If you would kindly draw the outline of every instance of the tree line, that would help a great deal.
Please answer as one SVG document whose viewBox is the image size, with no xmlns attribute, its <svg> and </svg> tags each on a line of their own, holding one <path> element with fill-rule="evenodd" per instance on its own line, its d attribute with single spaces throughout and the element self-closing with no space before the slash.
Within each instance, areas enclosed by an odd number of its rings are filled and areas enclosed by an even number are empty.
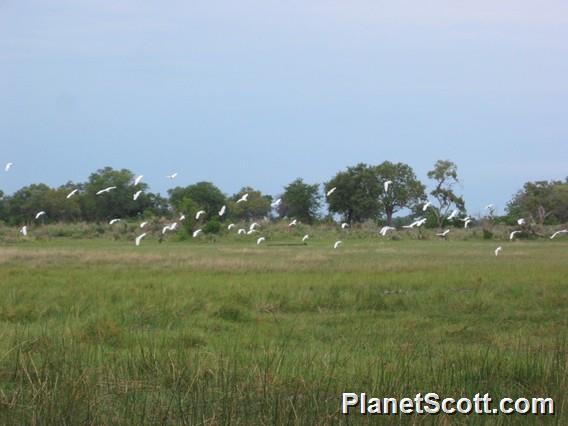
<svg viewBox="0 0 568 426">
<path fill-rule="evenodd" d="M 166 197 L 148 191 L 148 184 L 141 182 L 134 186 L 135 175 L 128 169 L 118 170 L 108 167 L 96 171 L 83 183 L 68 182 L 56 189 L 42 183 L 25 186 L 8 197 L 0 191 L 0 221 L 10 225 L 20 225 L 32 222 L 37 211 L 46 211 L 43 222 L 103 222 L 113 218 L 132 219 L 146 219 L 154 217 L 172 218 L 181 214 L 186 215 L 189 227 L 197 210 L 206 210 L 206 219 L 214 231 L 217 222 L 251 220 L 267 217 L 294 218 L 307 223 L 330 219 L 334 215 L 338 215 L 349 224 L 371 220 L 390 225 L 401 210 L 427 217 L 429 225 L 440 227 L 446 225 L 449 212 L 457 209 L 462 216 L 466 214 L 465 200 L 455 190 L 459 181 L 457 165 L 450 160 L 438 160 L 427 174 L 433 189 L 428 192 L 409 165 L 386 161 L 378 165 L 360 163 L 338 172 L 328 182 L 310 184 L 299 178 L 287 185 L 276 198 L 251 187 L 244 187 L 234 195 L 226 195 L 211 182 L 199 182 L 188 186 L 171 188 Z M 549 181 L 527 182 L 508 204 L 504 221 L 525 216 L 538 224 L 568 223 L 568 178 L 564 181 Z M 116 188 L 102 195 L 96 195 L 97 191 L 111 186 Z M 249 199 L 245 202 L 237 202 L 246 192 Z M 224 205 L 227 213 L 221 218 L 218 213 Z M 322 215 L 323 204 L 327 205 L 327 216 Z M 69 193 L 78 188 L 76 195 L 68 198 Z M 426 211 L 422 209 L 426 202 L 431 203 Z M 135 201 L 133 194 L 142 191 Z M 332 194 L 325 196 L 334 188 Z"/>
</svg>

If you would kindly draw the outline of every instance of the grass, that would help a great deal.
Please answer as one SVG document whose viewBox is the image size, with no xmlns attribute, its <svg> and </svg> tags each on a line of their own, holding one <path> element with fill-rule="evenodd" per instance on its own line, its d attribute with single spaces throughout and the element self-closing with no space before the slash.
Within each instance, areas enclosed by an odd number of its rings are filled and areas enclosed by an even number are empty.
<svg viewBox="0 0 568 426">
<path fill-rule="evenodd" d="M 146 241 L 140 248 L 122 241 L 53 239 L 0 246 L 0 424 L 11 424 L 341 424 L 383 422 L 406 424 L 565 424 L 568 419 L 568 244 L 564 241 L 519 241 L 505 244 L 501 257 L 494 257 L 495 241 L 346 240 L 341 250 L 330 249 L 331 242 L 315 239 L 307 246 L 255 246 L 253 237 L 245 242 L 185 243 Z M 406 396 L 429 391 L 454 397 L 490 392 L 494 398 L 548 396 L 555 399 L 557 415 L 548 417 L 504 416 L 412 416 L 381 419 L 338 414 L 342 391 L 363 392 L 380 396 Z"/>
</svg>

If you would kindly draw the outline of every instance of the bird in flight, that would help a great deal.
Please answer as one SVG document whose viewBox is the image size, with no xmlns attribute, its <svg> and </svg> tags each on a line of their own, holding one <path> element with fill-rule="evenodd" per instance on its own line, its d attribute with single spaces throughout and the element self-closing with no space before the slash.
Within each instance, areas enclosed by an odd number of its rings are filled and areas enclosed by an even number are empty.
<svg viewBox="0 0 568 426">
<path fill-rule="evenodd" d="M 282 200 L 283 199 L 279 198 L 277 200 L 272 203 L 271 202 L 271 207 L 275 208 L 277 207 L 281 204 Z"/>
<path fill-rule="evenodd" d="M 107 193 L 117 188 L 115 187 L 117 186 L 112 186 L 108 187 L 98 191 L 95 195 L 100 195 L 104 193 Z"/>
<path fill-rule="evenodd" d="M 173 173 L 169 175 L 168 175 L 165 177 L 171 180 L 175 179 L 178 175 L 178 173 L 176 172 L 174 173 Z"/>
<path fill-rule="evenodd" d="M 328 192 L 327 190 L 326 196 L 328 197 L 335 192 L 337 188 L 336 187 L 332 187 Z"/>
<path fill-rule="evenodd" d="M 144 228 L 148 223 L 149 222 L 146 221 L 142 222 L 139 226 L 140 228 Z"/>
<path fill-rule="evenodd" d="M 496 248 L 494 252 L 496 257 L 497 256 L 498 256 L 502 250 L 502 247 L 500 246 Z"/>
<path fill-rule="evenodd" d="M 142 233 L 142 234 L 136 237 L 135 240 L 135 245 L 138 246 L 140 245 L 141 241 L 147 234 L 148 233 Z"/>
<path fill-rule="evenodd" d="M 456 209 L 454 209 L 451 214 L 446 218 L 449 220 L 451 220 L 455 218 L 459 215 L 459 211 Z"/>
<path fill-rule="evenodd" d="M 117 218 L 115 219 L 113 219 L 109 221 L 109 225 L 112 225 L 121 221 L 121 219 Z"/>
<path fill-rule="evenodd" d="M 174 223 L 167 225 L 162 228 L 162 235 L 166 233 L 168 231 L 173 231 L 177 228 L 177 224 L 175 221 Z"/>
<path fill-rule="evenodd" d="M 238 204 L 239 203 L 248 201 L 248 197 L 249 195 L 250 194 L 246 193 L 242 195 L 240 199 L 238 199 L 236 203 Z"/>
<path fill-rule="evenodd" d="M 196 238 L 202 231 L 202 229 L 197 229 L 197 230 L 193 232 L 192 236 L 194 237 L 192 238 Z"/>
<path fill-rule="evenodd" d="M 426 211 L 428 208 L 429 207 L 431 206 L 431 201 L 430 203 L 429 201 L 425 203 L 422 209 L 424 211 Z"/>
<path fill-rule="evenodd" d="M 389 188 L 389 187 L 393 182 L 390 180 L 388 180 L 384 182 L 384 192 L 388 192 Z"/>
<path fill-rule="evenodd" d="M 302 238 L 302 242 L 306 242 L 309 238 L 309 234 L 307 234 Z"/>
<path fill-rule="evenodd" d="M 225 214 L 226 210 L 226 206 L 224 204 L 219 211 L 218 214 L 219 216 L 223 216 Z"/>
<path fill-rule="evenodd" d="M 437 233 L 436 235 L 441 237 L 445 237 L 449 234 L 450 230 L 451 229 L 448 229 L 446 230 L 441 233 Z"/>
<path fill-rule="evenodd" d="M 470 218 L 466 218 L 466 220 L 464 222 L 464 228 L 468 228 L 468 226 L 471 222 L 472 220 Z"/>
<path fill-rule="evenodd" d="M 45 215 L 46 215 L 46 212 L 45 211 L 42 211 L 38 212 L 35 216 L 35 218 L 36 220 Z"/>
<path fill-rule="evenodd" d="M 515 234 L 516 235 L 522 232 L 523 231 L 517 230 L 512 232 L 511 232 L 509 236 L 509 239 L 512 240 L 515 238 Z"/>
<path fill-rule="evenodd" d="M 230 230 L 234 227 L 237 226 L 233 223 L 232 223 L 228 225 L 227 228 L 229 230 Z"/>
<path fill-rule="evenodd" d="M 348 228 L 349 226 L 349 224 L 345 222 L 341 224 L 341 228 L 344 229 Z"/>
<path fill-rule="evenodd" d="M 551 237 L 550 238 L 550 239 L 554 239 L 557 235 L 561 234 L 568 233 L 568 229 L 562 229 L 564 230 L 555 231 L 557 232 L 553 233 Z"/>
<path fill-rule="evenodd" d="M 380 229 L 379 234 L 382 236 L 386 236 L 387 232 L 396 230 L 396 228 L 391 226 L 384 226 Z"/>
<path fill-rule="evenodd" d="M 6 171 L 4 172 L 9 172 L 13 165 L 13 164 L 14 163 L 10 162 L 6 164 L 4 170 Z"/>
<path fill-rule="evenodd" d="M 344 242 L 340 241 L 336 241 L 334 244 L 333 248 L 336 249 Z"/>
<path fill-rule="evenodd" d="M 265 241 L 265 237 L 260 237 L 259 239 L 258 237 L 256 244 L 259 245 L 263 242 Z"/>
<path fill-rule="evenodd" d="M 297 224 L 297 219 L 293 219 L 288 225 L 288 227 L 296 226 Z"/>
<path fill-rule="evenodd" d="M 78 189 L 73 189 L 66 197 L 66 199 L 69 199 L 75 195 L 78 191 Z"/>
<path fill-rule="evenodd" d="M 23 226 L 20 230 L 19 232 L 24 236 L 27 236 L 27 226 Z"/>
<path fill-rule="evenodd" d="M 140 183 L 144 176 L 142 175 L 140 175 L 136 177 L 134 181 L 134 186 L 138 185 Z"/>
<path fill-rule="evenodd" d="M 259 226 L 259 224 L 255 222 L 251 224 L 249 228 L 250 232 L 251 231 L 255 229 L 255 227 Z"/>
<path fill-rule="evenodd" d="M 241 228 L 238 231 L 238 235 L 243 235 L 247 234 L 247 231 L 245 229 Z"/>
<path fill-rule="evenodd" d="M 185 214 L 181 214 L 179 220 L 180 221 L 184 221 L 186 218 Z"/>
<path fill-rule="evenodd" d="M 138 191 L 137 192 L 133 194 L 133 200 L 136 201 L 142 193 L 142 191 L 140 190 Z"/>
<path fill-rule="evenodd" d="M 521 218 L 517 220 L 517 224 L 521 226 L 525 224 L 526 224 L 526 220 L 523 218 Z"/>
<path fill-rule="evenodd" d="M 196 220 L 200 220 L 199 219 L 202 215 L 206 214 L 205 210 L 201 210 L 196 213 L 195 218 Z"/>
</svg>

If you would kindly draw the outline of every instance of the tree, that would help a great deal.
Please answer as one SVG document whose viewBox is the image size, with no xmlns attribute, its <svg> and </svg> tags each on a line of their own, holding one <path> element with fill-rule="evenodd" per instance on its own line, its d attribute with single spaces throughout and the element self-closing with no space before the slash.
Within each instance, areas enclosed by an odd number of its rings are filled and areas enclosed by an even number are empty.
<svg viewBox="0 0 568 426">
<path fill-rule="evenodd" d="M 426 200 L 425 187 L 417 178 L 413 170 L 409 165 L 402 163 L 393 163 L 386 161 L 374 168 L 377 178 L 380 183 L 380 194 L 379 198 L 384 210 L 387 225 L 391 226 L 392 222 L 393 214 L 405 208 L 412 209 Z M 392 181 L 388 191 L 384 192 L 384 181 Z"/>
<path fill-rule="evenodd" d="M 47 211 L 47 220 L 50 220 L 53 213 L 46 207 L 49 192 L 52 191 L 50 187 L 44 184 L 34 184 L 26 186 L 15 192 L 12 196 L 8 198 L 6 207 L 8 219 L 11 224 L 16 224 L 31 223 L 38 212 L 42 210 Z"/>
<path fill-rule="evenodd" d="M 563 223 L 568 221 L 568 177 L 564 182 L 560 181 L 543 181 L 529 182 L 525 183 L 522 190 L 518 191 L 513 198 L 508 204 L 507 209 L 508 214 L 517 218 L 524 217 L 530 217 L 534 221 L 540 224 L 559 222 Z"/>
<path fill-rule="evenodd" d="M 228 214 L 233 218 L 239 220 L 252 220 L 262 218 L 270 214 L 272 197 L 268 195 L 263 195 L 260 191 L 256 190 L 251 187 L 243 187 L 238 193 L 233 195 L 228 203 Z M 245 193 L 249 193 L 248 200 L 245 202 L 237 203 L 237 200 L 241 198 Z"/>
<path fill-rule="evenodd" d="M 379 201 L 379 196 L 381 192 L 381 185 L 378 180 L 374 168 L 363 163 L 359 163 L 358 165 L 350 167 L 345 171 L 338 172 L 330 181 L 325 184 L 325 189 L 326 193 L 334 187 L 337 189 L 327 199 L 330 212 L 342 215 L 344 220 L 349 223 L 363 221 L 367 219 L 374 219 L 378 218 L 381 208 Z"/>
<path fill-rule="evenodd" d="M 218 212 L 226 202 L 226 198 L 219 188 L 209 182 L 199 182 L 184 188 L 180 187 L 174 188 L 168 191 L 170 198 L 170 203 L 177 211 L 189 214 L 196 213 L 192 210 L 206 210 L 206 218 L 217 216 Z"/>
<path fill-rule="evenodd" d="M 321 196 L 319 192 L 319 184 L 306 184 L 300 177 L 285 187 L 282 197 L 282 202 L 278 208 L 278 212 L 281 217 L 287 216 L 296 218 L 307 223 L 311 223 L 317 218 L 319 210 L 321 206 Z"/>
<path fill-rule="evenodd" d="M 438 160 L 435 164 L 433 169 L 428 172 L 427 177 L 435 181 L 435 187 L 430 193 L 437 202 L 437 206 L 433 206 L 434 215 L 435 215 L 438 227 L 442 227 L 445 219 L 451 208 L 455 207 L 461 211 L 465 211 L 465 202 L 461 196 L 456 195 L 453 188 L 455 184 L 459 183 L 456 164 L 448 160 Z"/>
</svg>

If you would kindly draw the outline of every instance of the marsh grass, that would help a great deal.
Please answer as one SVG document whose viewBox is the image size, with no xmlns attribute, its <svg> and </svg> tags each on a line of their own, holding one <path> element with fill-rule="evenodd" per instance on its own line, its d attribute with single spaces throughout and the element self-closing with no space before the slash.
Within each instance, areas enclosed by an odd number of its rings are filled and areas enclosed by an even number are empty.
<svg viewBox="0 0 568 426">
<path fill-rule="evenodd" d="M 507 245 L 499 259 L 493 256 L 494 243 L 479 241 L 411 241 L 351 240 L 340 250 L 331 250 L 328 243 L 315 241 L 300 247 L 257 247 L 245 242 L 145 244 L 138 248 L 126 243 L 98 240 L 82 241 L 58 239 L 0 247 L 0 424 L 341 424 L 381 422 L 407 424 L 565 424 L 568 417 L 568 245 L 564 242 L 519 242 Z M 428 391 L 454 397 L 490 392 L 493 397 L 549 396 L 555 399 L 557 415 L 548 417 L 504 416 L 412 416 L 383 419 L 338 415 L 339 398 L 342 391 L 364 392 L 381 396 L 406 396 Z"/>
</svg>

